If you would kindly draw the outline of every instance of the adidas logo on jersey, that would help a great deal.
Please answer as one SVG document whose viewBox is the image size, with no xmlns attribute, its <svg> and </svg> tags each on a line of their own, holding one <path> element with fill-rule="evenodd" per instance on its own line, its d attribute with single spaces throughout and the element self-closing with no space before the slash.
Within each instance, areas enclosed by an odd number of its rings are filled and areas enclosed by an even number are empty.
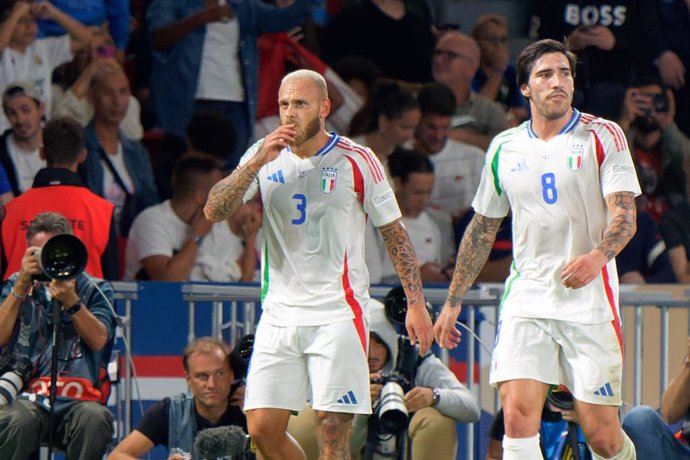
<svg viewBox="0 0 690 460">
<path fill-rule="evenodd" d="M 529 169 L 525 159 L 523 158 L 522 158 L 511 168 L 511 172 L 517 172 L 528 171 Z"/>
<path fill-rule="evenodd" d="M 350 404 L 354 405 L 359 403 L 358 402 L 353 392 L 354 391 L 349 391 L 348 393 L 344 395 L 339 399 L 338 398 L 337 403 L 342 404 L 346 404 L 350 405 Z"/>
<path fill-rule="evenodd" d="M 277 172 L 267 176 L 267 180 L 274 182 L 284 184 L 285 182 L 282 170 L 278 170 Z"/>
<path fill-rule="evenodd" d="M 614 394 L 612 390 L 612 388 L 609 382 L 608 382 L 598 390 L 594 392 L 594 395 L 597 396 L 610 397 L 614 396 Z"/>
</svg>

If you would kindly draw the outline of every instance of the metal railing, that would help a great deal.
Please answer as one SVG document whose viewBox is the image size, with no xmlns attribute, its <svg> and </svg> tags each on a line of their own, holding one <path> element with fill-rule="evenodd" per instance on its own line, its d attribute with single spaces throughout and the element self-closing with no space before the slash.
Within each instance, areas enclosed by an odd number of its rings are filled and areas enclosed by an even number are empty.
<svg viewBox="0 0 690 460">
<path fill-rule="evenodd" d="M 187 302 L 188 328 L 188 339 L 193 339 L 196 335 L 195 313 L 198 308 L 210 308 L 211 328 L 213 335 L 234 344 L 244 334 L 254 332 L 260 296 L 259 285 L 235 284 L 189 284 L 182 285 L 182 299 Z M 690 286 L 666 285 L 642 285 L 638 286 L 622 286 L 620 297 L 621 313 L 630 308 L 634 309 L 632 329 L 633 339 L 633 405 L 639 405 L 642 401 L 643 370 L 642 363 L 643 309 L 652 306 L 660 311 L 660 340 L 662 344 L 659 359 L 661 393 L 666 388 L 668 381 L 669 314 L 671 310 L 679 308 L 690 310 Z M 483 284 L 468 292 L 465 298 L 466 324 L 472 330 L 476 329 L 479 307 L 497 307 L 503 293 L 503 284 Z M 116 298 L 125 301 L 125 311 L 120 324 L 125 332 L 124 337 L 131 351 L 131 314 L 132 304 L 137 298 L 137 283 L 113 283 L 116 293 Z M 465 333 L 467 367 L 466 386 L 477 394 L 483 386 L 480 378 L 479 388 L 475 388 L 476 339 Z M 127 434 L 131 428 L 131 370 L 128 363 L 125 367 L 124 387 L 125 401 L 124 427 Z M 443 287 L 425 288 L 426 299 L 434 305 L 441 305 L 445 300 L 448 290 Z M 475 459 L 475 426 L 468 423 L 465 443 L 467 459 Z M 392 286 L 371 286 L 370 293 L 373 298 L 383 298 Z M 448 364 L 448 352 L 442 349 L 440 358 Z M 494 410 L 498 407 L 498 392 L 494 392 Z"/>
</svg>

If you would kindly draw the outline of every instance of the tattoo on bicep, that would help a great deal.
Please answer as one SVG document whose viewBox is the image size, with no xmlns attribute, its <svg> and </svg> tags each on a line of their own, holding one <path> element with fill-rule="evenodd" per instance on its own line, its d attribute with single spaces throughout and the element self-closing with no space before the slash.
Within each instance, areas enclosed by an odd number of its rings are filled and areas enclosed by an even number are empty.
<svg viewBox="0 0 690 460">
<path fill-rule="evenodd" d="M 502 218 L 490 218 L 475 213 L 464 234 L 459 248 L 454 271 L 449 290 L 447 301 L 452 306 L 461 306 L 462 298 L 472 284 L 483 267 L 487 260 L 500 225 Z"/>
<path fill-rule="evenodd" d="M 379 230 L 383 238 L 384 244 L 395 269 L 399 276 L 402 283 L 409 295 L 416 295 L 421 288 L 421 276 L 416 255 L 406 230 L 400 219 L 395 220 L 395 221 L 380 227 Z"/>
<path fill-rule="evenodd" d="M 237 168 L 230 176 L 229 176 L 216 183 L 209 192 L 205 208 L 206 214 L 215 222 L 221 221 L 231 216 L 242 204 L 243 198 L 247 190 L 259 172 L 247 164 Z"/>
<path fill-rule="evenodd" d="M 621 251 L 634 235 L 636 230 L 636 216 L 635 197 L 633 192 L 617 192 L 606 197 L 606 202 L 611 218 L 601 242 L 597 247 L 605 254 L 608 261 L 614 257 Z"/>
</svg>

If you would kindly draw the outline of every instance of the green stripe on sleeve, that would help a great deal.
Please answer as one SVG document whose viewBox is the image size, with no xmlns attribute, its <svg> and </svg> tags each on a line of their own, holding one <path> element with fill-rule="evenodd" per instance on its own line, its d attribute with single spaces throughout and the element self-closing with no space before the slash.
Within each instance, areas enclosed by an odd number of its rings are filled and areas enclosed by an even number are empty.
<svg viewBox="0 0 690 460">
<path fill-rule="evenodd" d="M 496 152 L 492 158 L 491 167 L 492 177 L 493 175 L 494 186 L 497 194 L 500 196 L 502 195 L 502 190 L 499 179 L 498 174 L 498 166 L 499 160 L 502 144 L 501 144 Z"/>
</svg>

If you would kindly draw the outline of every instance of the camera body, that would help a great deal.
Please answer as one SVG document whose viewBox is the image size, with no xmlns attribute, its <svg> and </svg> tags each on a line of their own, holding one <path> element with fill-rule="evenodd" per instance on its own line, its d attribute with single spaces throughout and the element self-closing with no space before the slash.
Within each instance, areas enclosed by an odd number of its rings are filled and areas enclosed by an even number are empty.
<svg viewBox="0 0 690 460">
<path fill-rule="evenodd" d="M 33 366 L 29 358 L 23 357 L 17 359 L 10 357 L 4 356 L 0 358 L 0 406 L 10 405 L 14 399 L 22 389 L 27 382 L 31 374 Z"/>
</svg>

